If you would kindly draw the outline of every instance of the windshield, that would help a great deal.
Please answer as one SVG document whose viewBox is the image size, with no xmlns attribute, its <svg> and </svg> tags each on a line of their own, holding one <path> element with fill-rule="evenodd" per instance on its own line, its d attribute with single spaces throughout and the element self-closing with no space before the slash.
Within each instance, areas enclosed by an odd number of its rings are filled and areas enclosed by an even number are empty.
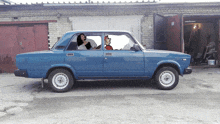
<svg viewBox="0 0 220 124">
<path fill-rule="evenodd" d="M 145 46 L 144 48 L 143 45 L 133 36 L 134 35 L 130 33 L 129 35 L 131 35 L 131 36 L 137 43 L 141 48 L 143 50 L 145 50 Z"/>
</svg>

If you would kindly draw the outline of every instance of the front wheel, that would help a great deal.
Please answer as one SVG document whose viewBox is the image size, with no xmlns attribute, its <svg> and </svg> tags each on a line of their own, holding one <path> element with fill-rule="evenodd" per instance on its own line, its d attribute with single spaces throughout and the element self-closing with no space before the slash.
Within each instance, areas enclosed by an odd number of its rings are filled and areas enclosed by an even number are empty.
<svg viewBox="0 0 220 124">
<path fill-rule="evenodd" d="M 166 90 L 170 90 L 176 87 L 179 81 L 179 77 L 178 73 L 174 68 L 170 67 L 164 67 L 160 69 L 159 69 L 156 74 L 155 76 L 155 80 L 157 85 L 159 89 Z"/>
<path fill-rule="evenodd" d="M 64 69 L 57 69 L 53 71 L 49 74 L 48 81 L 48 82 L 53 91 L 58 92 L 65 92 L 71 89 L 74 83 L 74 81 L 73 77 L 70 72 Z"/>
</svg>

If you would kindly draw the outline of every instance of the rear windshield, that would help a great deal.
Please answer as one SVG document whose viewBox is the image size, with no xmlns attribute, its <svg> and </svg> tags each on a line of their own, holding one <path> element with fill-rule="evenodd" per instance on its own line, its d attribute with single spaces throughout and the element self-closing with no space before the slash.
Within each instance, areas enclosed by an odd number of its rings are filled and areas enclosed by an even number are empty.
<svg viewBox="0 0 220 124">
<path fill-rule="evenodd" d="M 68 43 L 72 37 L 74 35 L 71 33 L 68 33 L 64 34 L 60 40 L 56 42 L 52 48 L 50 49 L 55 50 L 56 49 L 57 50 L 67 48 L 65 47 L 69 44 Z"/>
</svg>

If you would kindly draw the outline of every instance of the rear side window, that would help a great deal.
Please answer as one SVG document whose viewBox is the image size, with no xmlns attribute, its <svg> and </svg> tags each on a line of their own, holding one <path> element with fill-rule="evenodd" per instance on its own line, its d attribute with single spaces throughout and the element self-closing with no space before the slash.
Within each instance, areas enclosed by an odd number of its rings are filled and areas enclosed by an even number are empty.
<svg viewBox="0 0 220 124">
<path fill-rule="evenodd" d="M 131 50 L 134 44 L 134 43 L 133 39 L 132 39 L 125 34 L 121 34 L 117 35 L 113 34 L 109 34 L 107 35 L 106 33 L 105 37 L 107 36 L 110 40 L 109 44 L 106 40 L 105 43 L 105 48 L 108 49 L 109 45 L 112 49 L 113 50 Z"/>
</svg>

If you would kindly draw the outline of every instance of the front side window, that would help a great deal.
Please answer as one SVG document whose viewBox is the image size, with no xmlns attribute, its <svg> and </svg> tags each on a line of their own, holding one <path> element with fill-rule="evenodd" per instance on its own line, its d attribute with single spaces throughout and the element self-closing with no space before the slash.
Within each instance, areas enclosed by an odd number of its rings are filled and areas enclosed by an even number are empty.
<svg viewBox="0 0 220 124">
<path fill-rule="evenodd" d="M 133 45 L 135 44 L 133 40 L 129 35 L 125 34 L 105 34 L 104 41 L 105 39 L 105 49 L 108 50 L 132 50 Z"/>
<path fill-rule="evenodd" d="M 101 48 L 101 34 L 99 33 L 81 33 L 74 35 L 67 49 L 68 50 L 100 50 Z"/>
</svg>

